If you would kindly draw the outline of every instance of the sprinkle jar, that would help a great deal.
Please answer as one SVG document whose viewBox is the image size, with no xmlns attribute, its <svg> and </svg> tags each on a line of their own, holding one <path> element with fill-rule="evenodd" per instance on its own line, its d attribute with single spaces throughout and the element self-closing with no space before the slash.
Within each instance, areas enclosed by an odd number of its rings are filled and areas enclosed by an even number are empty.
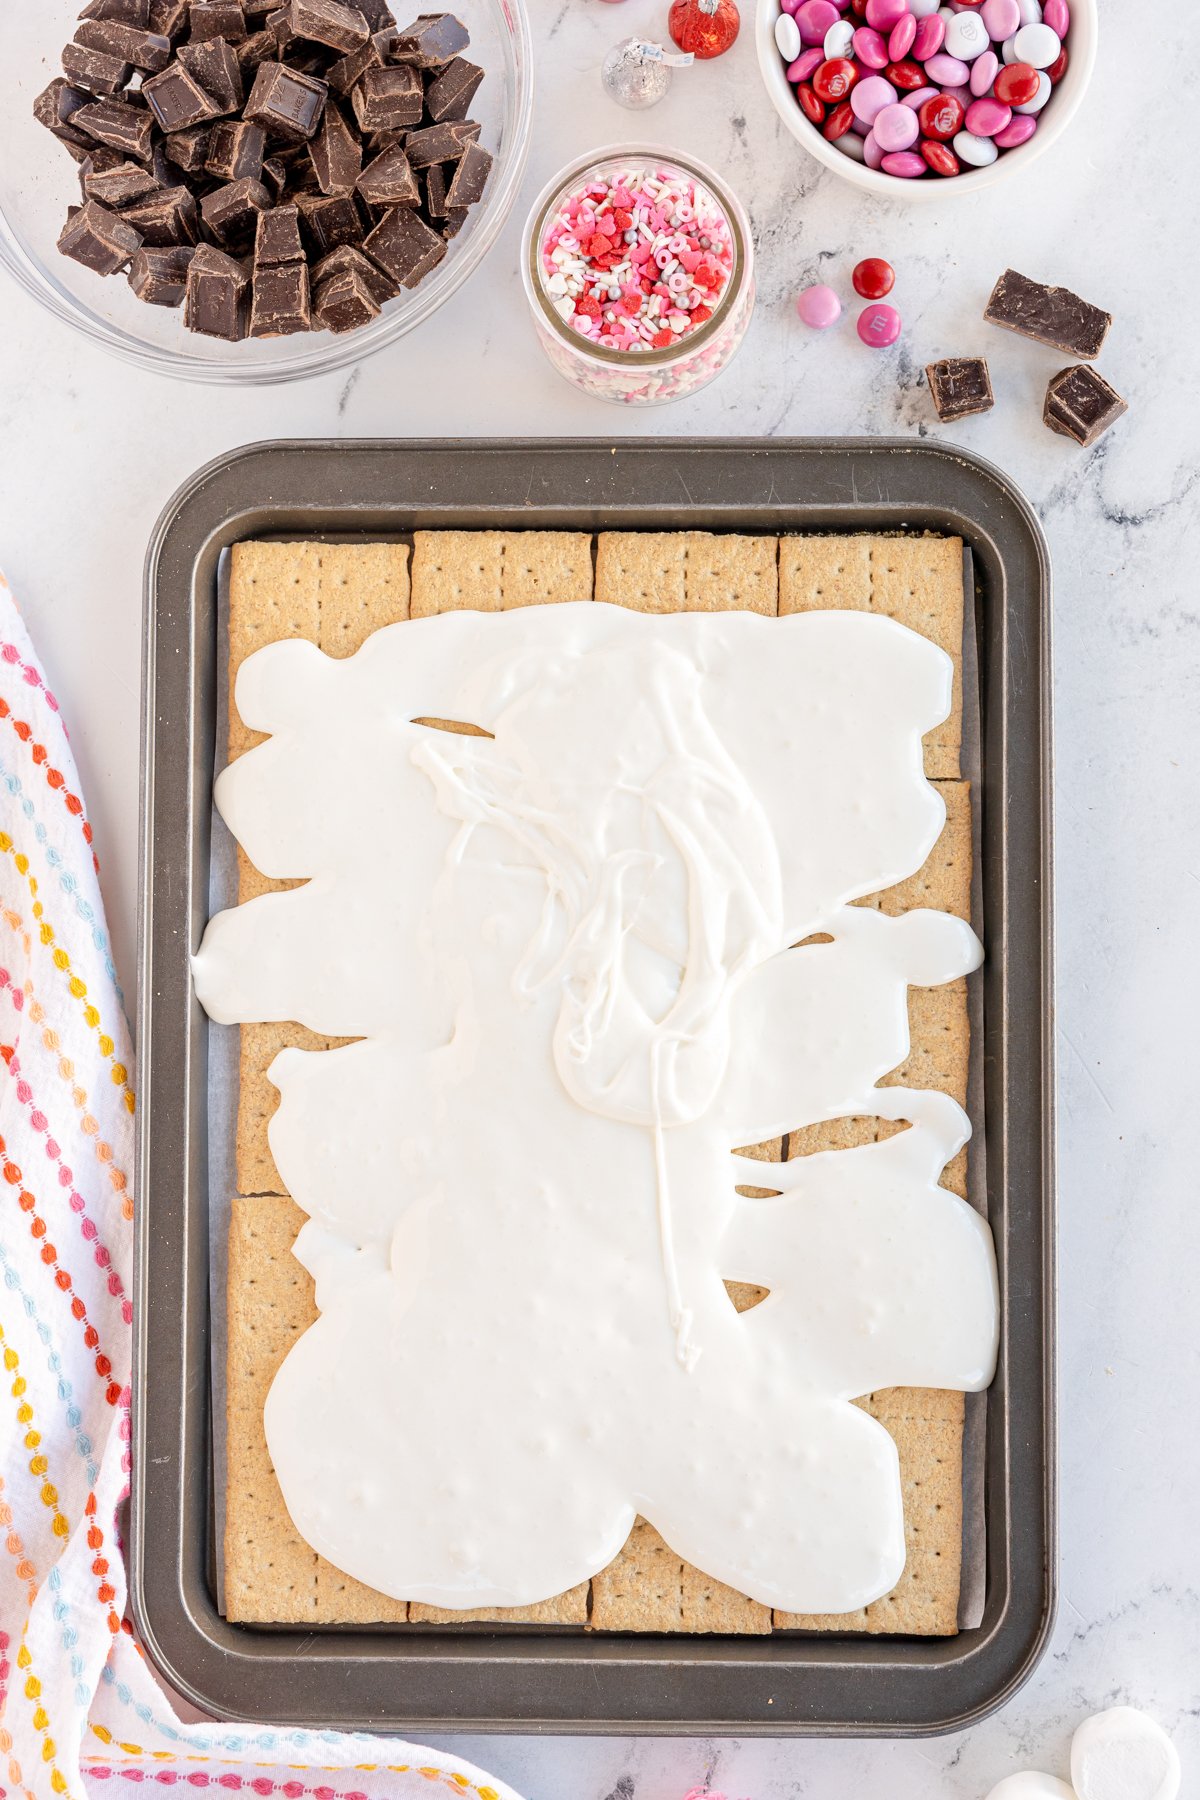
<svg viewBox="0 0 1200 1800">
<path fill-rule="evenodd" d="M 742 342 L 754 305 L 753 254 L 749 224 L 742 207 L 713 171 L 697 161 L 649 146 L 607 147 L 561 171 L 539 196 L 526 223 L 521 256 L 522 275 L 538 339 L 554 367 L 583 392 L 623 405 L 652 405 L 682 398 L 698 390 L 722 370 Z"/>
</svg>

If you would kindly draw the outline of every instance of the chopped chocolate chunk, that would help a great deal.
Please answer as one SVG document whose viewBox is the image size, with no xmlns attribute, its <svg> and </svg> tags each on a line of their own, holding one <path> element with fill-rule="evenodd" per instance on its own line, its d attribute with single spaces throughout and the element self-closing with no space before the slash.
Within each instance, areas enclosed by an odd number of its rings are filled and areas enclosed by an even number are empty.
<svg viewBox="0 0 1200 1800">
<path fill-rule="evenodd" d="M 370 28 L 362 12 L 337 0 L 290 0 L 287 9 L 289 30 L 294 37 L 313 41 L 345 54 L 363 46 L 370 38 Z"/>
<path fill-rule="evenodd" d="M 221 38 L 232 44 L 241 41 L 247 34 L 245 14 L 238 0 L 191 0 L 189 12 L 190 41 L 194 43 Z"/>
<path fill-rule="evenodd" d="M 273 204 L 277 206 L 283 195 L 287 180 L 287 167 L 275 156 L 266 159 L 263 164 L 260 178 L 267 189 Z"/>
<path fill-rule="evenodd" d="M 311 246 L 314 258 L 320 258 L 341 245 L 362 243 L 365 229 L 352 195 L 329 196 L 301 194 L 295 197 L 303 232 Z"/>
<path fill-rule="evenodd" d="M 195 198 L 188 187 L 179 186 L 156 193 L 124 210 L 122 217 L 136 228 L 147 245 L 160 248 L 195 243 L 199 236 L 199 216 Z"/>
<path fill-rule="evenodd" d="M 424 105 L 423 85 L 415 68 L 402 66 L 393 68 L 373 68 L 368 70 L 352 91 L 352 104 L 359 124 L 364 133 L 417 125 L 421 121 Z"/>
<path fill-rule="evenodd" d="M 344 244 L 314 264 L 312 271 L 313 292 L 319 292 L 325 284 L 349 270 L 358 274 L 379 306 L 396 296 L 400 291 L 399 284 L 381 268 L 374 263 L 357 247 Z"/>
<path fill-rule="evenodd" d="M 124 267 L 142 243 L 141 235 L 121 217 L 95 201 L 88 201 L 80 209 L 72 209 L 58 242 L 59 252 L 101 275 L 111 275 Z"/>
<path fill-rule="evenodd" d="M 93 141 L 83 132 L 69 123 L 74 114 L 89 102 L 89 96 L 81 90 L 75 88 L 62 77 L 56 77 L 35 100 L 33 110 L 34 118 L 67 146 L 88 147 Z"/>
<path fill-rule="evenodd" d="M 199 174 L 204 170 L 207 158 L 209 142 L 212 134 L 208 126 L 197 126 L 168 136 L 164 141 L 165 153 L 171 163 L 188 173 Z"/>
<path fill-rule="evenodd" d="M 426 212 L 432 220 L 444 220 L 447 215 L 447 193 L 453 170 L 447 171 L 447 166 L 434 163 L 422 172 L 421 182 L 422 196 Z"/>
<path fill-rule="evenodd" d="M 340 194 L 352 192 L 362 169 L 362 140 L 351 130 L 336 103 L 327 102 L 321 127 L 309 146 L 309 156 L 321 190 L 327 194 Z"/>
<path fill-rule="evenodd" d="M 946 422 L 990 410 L 994 405 L 994 397 L 987 364 L 983 358 L 947 358 L 926 366 L 925 371 L 933 403 L 939 419 Z"/>
<path fill-rule="evenodd" d="M 87 157 L 81 166 L 80 175 L 85 198 L 96 200 L 109 207 L 119 209 L 144 198 L 160 186 L 154 173 L 143 166 L 120 158 L 119 153 L 101 147 Z M 116 158 L 115 166 L 108 162 L 108 158 Z M 100 166 L 102 161 L 108 166 Z"/>
<path fill-rule="evenodd" d="M 150 0 L 90 0 L 79 15 L 81 20 L 114 21 L 141 29 L 146 29 L 149 23 Z"/>
<path fill-rule="evenodd" d="M 397 33 L 392 50 L 392 60 L 410 64 L 421 69 L 436 68 L 446 64 L 470 46 L 469 32 L 453 14 L 427 14 L 419 16 L 415 22 Z"/>
<path fill-rule="evenodd" d="M 455 207 L 448 209 L 446 220 L 442 228 L 444 237 L 448 241 L 456 236 L 466 222 L 470 209 L 466 207 Z"/>
<path fill-rule="evenodd" d="M 138 299 L 146 303 L 166 307 L 177 307 L 183 303 L 188 270 L 195 253 L 192 245 L 182 245 L 166 248 L 139 249 L 131 261 L 128 273 L 129 284 Z"/>
<path fill-rule="evenodd" d="M 463 153 L 466 140 L 462 134 L 460 126 L 453 123 L 444 123 L 409 132 L 404 149 L 414 167 L 427 167 L 432 164 L 456 161 Z"/>
<path fill-rule="evenodd" d="M 235 342 L 245 336 L 247 322 L 245 300 L 250 281 L 250 274 L 246 266 L 223 252 L 208 245 L 200 245 L 189 264 L 186 286 L 184 322 L 189 330 Z"/>
<path fill-rule="evenodd" d="M 259 214 L 255 247 L 255 268 L 303 260 L 304 251 L 300 235 L 298 209 L 294 206 L 280 206 Z"/>
<path fill-rule="evenodd" d="M 275 36 L 271 31 L 263 30 L 252 35 L 236 46 L 236 56 L 244 78 L 253 74 L 264 62 L 275 60 L 278 54 L 278 44 Z"/>
<path fill-rule="evenodd" d="M 304 261 L 256 267 L 253 278 L 249 333 L 251 337 L 274 337 L 309 331 L 312 327 L 312 318 L 308 267 Z"/>
<path fill-rule="evenodd" d="M 392 206 L 418 206 L 421 196 L 415 173 L 403 147 L 398 145 L 386 150 L 371 162 L 358 178 L 357 191 L 370 205 L 385 208 Z"/>
<path fill-rule="evenodd" d="M 79 109 L 72 117 L 73 127 L 83 131 L 92 139 L 141 160 L 146 160 L 151 153 L 155 123 L 149 112 L 121 101 L 108 99 L 95 101 Z"/>
<path fill-rule="evenodd" d="M 244 91 L 241 68 L 230 44 L 225 39 L 212 39 L 180 46 L 177 58 L 193 79 L 212 99 L 223 115 L 233 113 L 242 106 Z"/>
<path fill-rule="evenodd" d="M 258 69 L 253 88 L 244 108 L 244 117 L 285 138 L 310 140 L 321 122 L 328 92 L 327 83 L 296 72 L 279 62 L 264 62 Z"/>
<path fill-rule="evenodd" d="M 451 210 L 476 204 L 483 197 L 493 164 L 491 153 L 475 142 L 469 142 L 457 164 L 447 195 L 447 207 Z"/>
<path fill-rule="evenodd" d="M 325 78 L 330 85 L 343 95 L 349 95 L 368 69 L 384 67 L 391 33 L 384 31 L 371 36 L 365 44 L 336 61 L 327 69 Z"/>
<path fill-rule="evenodd" d="M 998 280 L 983 315 L 986 321 L 1076 356 L 1091 359 L 1098 355 L 1112 322 L 1112 316 L 1066 289 L 1044 285 L 1009 269 Z"/>
<path fill-rule="evenodd" d="M 210 135 L 204 167 L 208 174 L 223 182 L 232 182 L 244 179 L 261 180 L 265 149 L 265 134 L 260 126 L 240 121 L 222 121 L 214 126 Z"/>
<path fill-rule="evenodd" d="M 471 102 L 483 79 L 484 70 L 461 57 L 457 57 L 428 84 L 425 95 L 425 107 L 428 118 L 435 123 L 465 119 Z"/>
<path fill-rule="evenodd" d="M 356 0 L 357 7 L 367 20 L 370 30 L 375 33 L 385 29 L 394 32 L 396 25 L 395 17 L 387 0 Z"/>
<path fill-rule="evenodd" d="M 413 208 L 399 207 L 388 211 L 381 222 L 365 240 L 364 248 L 373 261 L 402 286 L 413 287 L 446 255 L 445 240 L 421 220 Z"/>
<path fill-rule="evenodd" d="M 130 77 L 130 67 L 123 59 L 73 43 L 65 46 L 61 58 L 63 71 L 73 86 L 94 95 L 104 97 L 116 95 L 124 88 Z"/>
<path fill-rule="evenodd" d="M 101 52 L 141 70 L 158 73 L 171 61 L 172 46 L 169 38 L 116 21 L 84 21 L 79 24 L 75 36 L 75 44 Z"/>
<path fill-rule="evenodd" d="M 200 209 L 204 224 L 208 231 L 227 247 L 240 248 L 252 239 L 256 231 L 258 215 L 270 207 L 270 197 L 264 185 L 258 180 L 242 179 L 219 186 L 203 198 Z"/>
<path fill-rule="evenodd" d="M 181 63 L 176 60 L 165 70 L 142 84 L 142 91 L 162 131 L 169 136 L 219 116 L 222 110 L 220 104 L 203 89 Z"/>
<path fill-rule="evenodd" d="M 1070 437 L 1082 447 L 1091 447 L 1128 409 L 1128 405 L 1094 368 L 1080 364 L 1061 370 L 1049 383 L 1043 415 L 1045 424 L 1058 434 Z"/>
<path fill-rule="evenodd" d="M 150 29 L 162 35 L 167 35 L 174 43 L 181 37 L 187 28 L 189 20 L 189 0 L 150 0 L 149 17 L 148 21 Z"/>
<path fill-rule="evenodd" d="M 381 308 L 364 277 L 355 269 L 348 269 L 325 283 L 317 292 L 315 317 L 318 324 L 329 331 L 341 334 L 361 328 L 379 315 Z"/>
</svg>

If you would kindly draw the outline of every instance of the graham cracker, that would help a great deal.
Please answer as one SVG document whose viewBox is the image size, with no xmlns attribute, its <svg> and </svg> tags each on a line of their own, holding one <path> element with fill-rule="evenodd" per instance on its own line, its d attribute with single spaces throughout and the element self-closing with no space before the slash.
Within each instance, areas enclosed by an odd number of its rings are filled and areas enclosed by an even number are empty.
<svg viewBox="0 0 1200 1800">
<path fill-rule="evenodd" d="M 590 539 L 581 533 L 416 533 L 410 599 L 404 546 L 241 545 L 234 552 L 230 626 L 230 670 L 261 643 L 300 635 L 345 655 L 382 623 L 462 608 L 493 611 L 555 599 L 592 598 L 649 612 L 742 609 L 772 614 L 843 605 L 884 612 L 939 642 L 955 659 L 955 710 L 926 741 L 926 773 L 937 777 L 947 805 L 947 826 L 922 870 L 897 887 L 859 901 L 893 915 L 921 905 L 970 917 L 970 794 L 957 777 L 961 714 L 962 563 L 959 540 L 928 538 L 751 538 L 694 533 L 607 533 L 597 539 L 594 591 Z M 315 1317 L 310 1279 L 289 1254 L 304 1215 L 286 1198 L 266 1140 L 266 1122 L 278 1099 L 264 1071 L 285 1043 L 320 1049 L 335 1043 L 293 1025 L 243 1027 L 238 1186 L 257 1198 L 235 1200 L 229 1263 L 229 1456 L 226 1559 L 228 1617 L 280 1622 L 389 1619 L 441 1624 L 467 1621 L 588 1625 L 598 1630 L 759 1633 L 772 1629 L 771 1610 L 707 1577 L 675 1555 L 650 1523 L 639 1518 L 619 1557 L 589 1583 L 533 1607 L 463 1612 L 390 1602 L 333 1570 L 300 1542 L 287 1516 L 263 1441 L 262 1410 L 268 1385 L 288 1346 Z M 956 1631 L 961 1545 L 963 1396 L 897 1388 L 856 1401 L 881 1421 L 897 1442 L 904 1490 L 908 1562 L 895 1592 L 856 1614 L 818 1618 L 776 1613 L 776 1628 L 947 1635 Z M 938 1086 L 964 1100 L 968 1047 L 964 982 L 945 989 L 910 990 L 911 1055 L 883 1084 Z M 766 1161 L 877 1140 L 905 1125 L 864 1117 L 818 1124 L 740 1152 Z M 241 897 L 294 884 L 268 881 L 243 861 Z M 742 1311 L 766 1295 L 752 1284 L 727 1283 L 732 1302 Z M 965 1152 L 947 1169 L 944 1185 L 965 1193 Z M 258 740 L 231 718 L 230 755 Z M 386 551 L 392 560 L 373 565 L 349 552 Z"/>
<path fill-rule="evenodd" d="M 951 715 L 925 737 L 925 770 L 930 778 L 943 779 L 959 777 L 962 727 L 962 651 L 964 616 L 963 545 L 957 537 L 852 535 L 782 538 L 779 548 L 779 615 L 811 610 L 852 609 L 880 612 L 930 639 L 950 655 L 955 665 Z"/>
<path fill-rule="evenodd" d="M 587 533 L 544 531 L 513 532 L 423 531 L 414 534 L 412 585 L 412 617 L 423 617 L 453 610 L 497 611 L 535 604 L 589 600 L 593 597 L 591 538 Z"/>
<path fill-rule="evenodd" d="M 740 610 L 776 615 L 778 611 L 778 540 L 773 537 L 753 537 L 704 533 L 613 532 L 600 534 L 597 544 L 595 599 L 649 613 Z"/>
</svg>

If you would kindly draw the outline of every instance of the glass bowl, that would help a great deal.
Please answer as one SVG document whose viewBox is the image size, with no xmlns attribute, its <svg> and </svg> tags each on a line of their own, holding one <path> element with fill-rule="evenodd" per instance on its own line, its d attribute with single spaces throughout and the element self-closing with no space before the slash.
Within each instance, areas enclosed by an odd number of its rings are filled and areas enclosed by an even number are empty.
<svg viewBox="0 0 1200 1800">
<path fill-rule="evenodd" d="M 472 210 L 441 264 L 417 287 L 390 302 L 370 325 L 339 337 L 325 332 L 231 344 L 186 332 L 179 312 L 138 301 L 122 275 L 103 278 L 58 253 L 56 242 L 69 206 L 79 201 L 77 165 L 67 151 L 32 117 L 33 100 L 60 72 L 61 48 L 72 38 L 84 0 L 4 0 L 0 7 L 0 114 L 5 120 L 4 153 L 0 160 L 0 264 L 50 312 L 114 354 L 141 367 L 184 379 L 221 384 L 274 384 L 337 370 L 380 350 L 425 320 L 468 279 L 498 238 L 516 198 L 531 139 L 534 55 L 523 0 L 454 0 L 454 10 L 471 32 L 470 56 L 487 71 L 471 111 L 482 125 L 481 141 L 496 161 L 484 201 Z"/>
<path fill-rule="evenodd" d="M 753 239 L 743 206 L 716 172 L 700 161 L 659 146 L 636 144 L 628 146 L 610 145 L 593 152 L 559 172 L 539 195 L 525 223 L 520 260 L 522 279 L 539 342 L 554 368 L 583 392 L 619 405 L 657 405 L 689 396 L 717 376 L 740 347 L 753 310 L 755 296 Z M 581 335 L 559 315 L 544 285 L 541 250 L 548 226 L 567 195 L 589 180 L 608 179 L 628 170 L 686 176 L 712 200 L 728 222 L 734 246 L 733 266 L 726 286 L 708 321 L 664 349 L 633 352 L 604 347 Z"/>
</svg>

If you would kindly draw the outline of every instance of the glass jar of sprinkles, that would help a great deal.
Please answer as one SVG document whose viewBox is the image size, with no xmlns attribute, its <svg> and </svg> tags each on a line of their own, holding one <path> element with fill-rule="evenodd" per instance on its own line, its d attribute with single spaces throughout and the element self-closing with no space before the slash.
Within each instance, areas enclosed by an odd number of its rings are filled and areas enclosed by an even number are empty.
<svg viewBox="0 0 1200 1800">
<path fill-rule="evenodd" d="M 582 391 L 622 405 L 651 405 L 683 398 L 701 388 L 724 368 L 742 342 L 754 305 L 753 248 L 744 209 L 711 169 L 699 162 L 649 145 L 601 149 L 556 175 L 536 201 L 525 227 L 521 259 L 522 275 L 540 343 L 554 367 Z"/>
</svg>

